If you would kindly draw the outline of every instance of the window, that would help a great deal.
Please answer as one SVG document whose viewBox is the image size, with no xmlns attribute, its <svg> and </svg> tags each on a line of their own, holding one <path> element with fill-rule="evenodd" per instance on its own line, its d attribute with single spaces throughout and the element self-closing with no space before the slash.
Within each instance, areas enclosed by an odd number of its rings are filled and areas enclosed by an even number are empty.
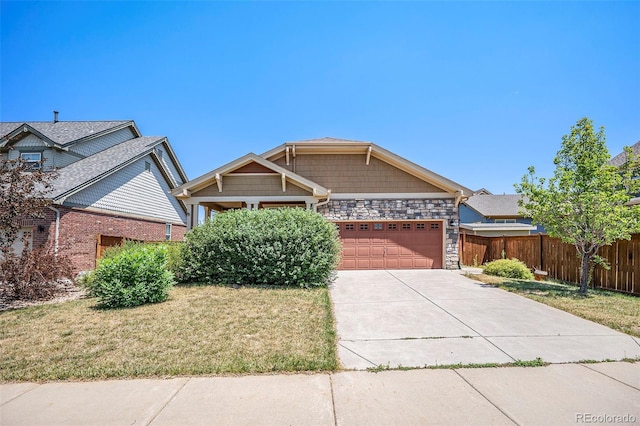
<svg viewBox="0 0 640 426">
<path fill-rule="evenodd" d="M 439 223 L 431 223 L 430 225 L 430 229 L 439 229 Z"/>
<path fill-rule="evenodd" d="M 171 240 L 171 235 L 172 225 L 171 223 L 167 223 L 165 229 L 165 238 L 167 241 Z"/>
<path fill-rule="evenodd" d="M 382 231 L 383 229 L 383 224 L 381 223 L 375 223 L 373 229 L 376 231 Z"/>
<path fill-rule="evenodd" d="M 389 231 L 393 231 L 397 230 L 397 224 L 395 223 L 392 223 L 388 224 L 387 228 Z"/>
<path fill-rule="evenodd" d="M 402 226 L 402 230 L 411 230 L 411 224 L 409 223 L 403 223 Z"/>
<path fill-rule="evenodd" d="M 516 223 L 516 219 L 496 219 L 495 218 L 494 223 Z"/>
<path fill-rule="evenodd" d="M 350 231 L 355 230 L 355 225 L 353 224 L 345 224 L 345 230 L 349 230 Z"/>
<path fill-rule="evenodd" d="M 369 224 L 365 224 L 367 223 L 363 224 L 359 224 L 359 230 L 368 230 L 369 228 Z"/>
<path fill-rule="evenodd" d="M 39 153 L 35 153 L 31 152 L 33 153 L 22 153 L 20 154 L 20 158 L 27 163 L 28 168 L 35 169 L 40 169 L 41 165 L 42 154 L 38 152 Z"/>
<path fill-rule="evenodd" d="M 426 227 L 424 223 L 420 223 L 416 224 L 416 230 L 425 230 Z"/>
</svg>

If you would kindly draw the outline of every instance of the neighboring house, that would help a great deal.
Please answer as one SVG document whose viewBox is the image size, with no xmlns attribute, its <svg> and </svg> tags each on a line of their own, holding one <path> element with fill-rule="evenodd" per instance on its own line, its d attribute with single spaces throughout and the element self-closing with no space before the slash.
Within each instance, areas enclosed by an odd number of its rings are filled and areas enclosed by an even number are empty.
<svg viewBox="0 0 640 426">
<path fill-rule="evenodd" d="M 35 163 L 43 160 L 42 167 L 46 170 L 57 170 L 58 176 L 54 182 L 54 189 L 49 195 L 53 205 L 46 210 L 44 219 L 23 218 L 21 231 L 31 247 L 40 247 L 49 242 L 70 254 L 75 267 L 79 272 L 95 268 L 99 239 L 107 235 L 116 241 L 122 238 L 146 241 L 171 240 L 182 240 L 186 229 L 186 206 L 170 194 L 170 190 L 186 182 L 187 178 L 166 137 L 143 137 L 133 121 L 57 121 L 57 113 L 53 122 L 0 122 L 0 160 L 22 158 Z"/>
<path fill-rule="evenodd" d="M 242 208 L 253 209 L 289 206 L 316 210 L 337 225 L 343 245 L 341 269 L 354 269 L 458 268 L 458 205 L 463 198 L 472 194 L 469 189 L 369 142 L 329 138 L 322 138 L 285 143 L 261 155 L 248 154 L 176 188 L 171 192 L 188 206 L 188 227 L 197 226 L 200 206 L 204 207 L 205 217 L 224 210 Z"/>
<path fill-rule="evenodd" d="M 609 164 L 619 167 L 626 163 L 626 154 L 624 151 L 613 157 L 609 162 Z M 640 140 L 630 147 L 634 155 L 640 155 Z M 636 205 L 640 204 L 640 194 L 635 194 L 635 197 L 631 199 L 628 203 L 628 205 Z M 640 179 L 640 174 L 636 176 L 636 178 Z"/>
<path fill-rule="evenodd" d="M 522 196 L 517 194 L 494 195 L 483 189 L 482 192 L 478 191 L 474 195 L 463 201 L 460 207 L 460 222 L 461 233 L 484 236 L 509 236 L 528 235 L 540 233 L 543 229 L 532 224 L 532 219 L 522 216 L 518 202 Z"/>
</svg>

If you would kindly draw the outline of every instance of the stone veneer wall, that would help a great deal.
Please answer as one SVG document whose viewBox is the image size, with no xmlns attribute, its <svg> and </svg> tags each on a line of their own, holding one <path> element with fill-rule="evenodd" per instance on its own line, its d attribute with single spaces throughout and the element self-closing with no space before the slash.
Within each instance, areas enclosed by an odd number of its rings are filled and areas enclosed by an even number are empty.
<svg viewBox="0 0 640 426">
<path fill-rule="evenodd" d="M 444 219 L 446 228 L 445 249 L 445 257 L 444 262 L 446 269 L 459 269 L 458 239 L 459 235 L 459 226 L 449 227 L 449 219 L 459 219 L 458 212 L 453 199 L 369 199 L 359 200 L 331 200 L 328 204 L 318 207 L 317 211 L 330 220 L 366 220 L 373 221 L 377 220 L 438 219 Z"/>
</svg>

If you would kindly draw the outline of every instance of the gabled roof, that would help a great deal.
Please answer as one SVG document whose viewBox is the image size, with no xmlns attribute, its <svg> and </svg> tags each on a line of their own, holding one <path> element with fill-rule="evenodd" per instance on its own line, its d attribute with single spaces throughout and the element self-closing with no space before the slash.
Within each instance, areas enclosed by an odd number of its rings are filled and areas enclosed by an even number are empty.
<svg viewBox="0 0 640 426">
<path fill-rule="evenodd" d="M 272 161 L 289 154 L 294 157 L 297 153 L 359 153 L 372 156 L 396 167 L 416 177 L 452 193 L 457 193 L 462 196 L 470 196 L 473 191 L 445 177 L 414 163 L 371 142 L 328 137 L 288 142 L 262 154 L 261 157 Z"/>
<path fill-rule="evenodd" d="M 483 187 L 473 192 L 473 195 L 493 195 L 490 191 Z"/>
<path fill-rule="evenodd" d="M 329 193 L 327 189 L 316 183 L 267 160 L 253 153 L 250 153 L 201 176 L 178 187 L 171 191 L 173 195 L 179 198 L 189 198 L 185 194 L 191 192 L 195 192 L 203 188 L 211 185 L 217 182 L 218 178 L 237 170 L 251 163 L 256 163 L 286 178 L 287 180 L 312 192 L 314 196 L 321 198 L 327 197 Z"/>
<path fill-rule="evenodd" d="M 518 194 L 492 195 L 475 195 L 470 197 L 465 201 L 463 203 L 485 217 L 522 217 L 518 203 L 522 196 Z"/>
<path fill-rule="evenodd" d="M 609 164 L 618 167 L 623 165 L 626 161 L 626 154 L 624 151 L 613 157 L 609 162 Z M 635 155 L 640 155 L 640 140 L 630 147 Z"/>
<path fill-rule="evenodd" d="M 151 154 L 158 165 L 165 175 L 167 182 L 171 184 L 168 173 L 155 153 L 154 147 L 167 141 L 166 137 L 139 137 L 121 143 L 62 168 L 58 172 L 58 176 L 53 183 L 54 189 L 49 195 L 54 202 L 61 203 L 64 199 L 127 166 L 145 156 Z M 185 181 L 187 176 L 181 176 Z"/>
<path fill-rule="evenodd" d="M 18 141 L 29 134 L 35 134 L 49 145 L 61 148 L 122 129 L 123 128 L 130 127 L 136 136 L 141 135 L 134 122 L 130 120 L 125 121 L 59 121 L 55 122 L 51 121 L 47 122 L 4 122 L 0 123 L 0 149 L 9 143 Z"/>
</svg>

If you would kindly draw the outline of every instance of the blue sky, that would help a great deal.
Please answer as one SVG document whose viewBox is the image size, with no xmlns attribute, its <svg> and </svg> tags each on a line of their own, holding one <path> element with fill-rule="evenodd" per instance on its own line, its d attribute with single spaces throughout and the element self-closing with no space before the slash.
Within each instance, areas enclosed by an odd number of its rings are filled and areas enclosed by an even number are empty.
<svg viewBox="0 0 640 426">
<path fill-rule="evenodd" d="M 261 153 L 284 142 L 326 136 L 371 141 L 474 190 L 483 186 L 495 193 L 510 193 L 532 164 L 541 176 L 550 176 L 562 135 L 581 117 L 588 116 L 606 129 L 608 146 L 613 155 L 640 140 L 640 2 L 234 2 L 0 2 L 0 121 L 44 121 L 52 119 L 52 110 L 59 110 L 61 120 L 105 120 L 134 119 L 143 134 L 168 136 L 189 177 L 194 178 L 249 152 Z"/>
</svg>

